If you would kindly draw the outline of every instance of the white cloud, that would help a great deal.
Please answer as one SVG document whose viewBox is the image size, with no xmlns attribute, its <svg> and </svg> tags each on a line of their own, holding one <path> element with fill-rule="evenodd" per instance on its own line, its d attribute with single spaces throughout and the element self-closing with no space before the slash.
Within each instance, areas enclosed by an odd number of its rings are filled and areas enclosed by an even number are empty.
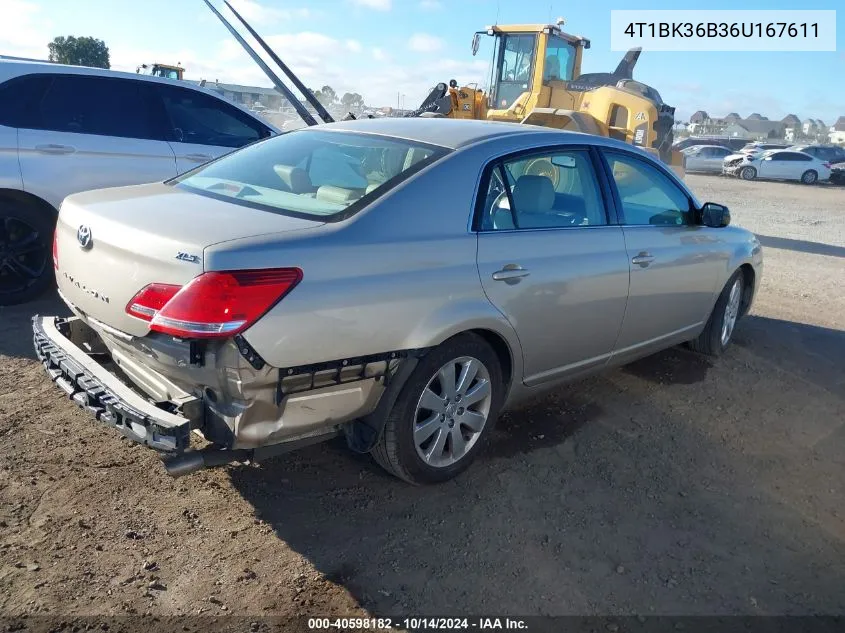
<svg viewBox="0 0 845 633">
<path fill-rule="evenodd" d="M 312 17 L 312 12 L 307 8 L 302 8 L 282 9 L 266 6 L 254 0 L 228 0 L 237 12 L 255 27 L 257 23 L 270 23 L 282 20 L 289 20 L 297 18 L 307 18 Z"/>
<path fill-rule="evenodd" d="M 302 80 L 308 86 L 314 88 L 330 85 L 340 95 L 350 91 L 362 94 L 367 104 L 375 106 L 396 105 L 398 93 L 406 108 L 416 107 L 436 83 L 455 78 L 462 85 L 485 80 L 487 62 L 476 59 L 467 62 L 441 58 L 433 60 L 420 57 L 402 64 L 391 58 L 386 41 L 375 40 L 365 46 L 361 41 L 310 31 L 272 34 L 274 30 L 260 29 L 267 42 Z M 109 46 L 113 69 L 134 72 L 138 64 L 159 61 L 182 64 L 189 79 L 270 87 L 271 82 L 234 39 L 220 31 L 218 41 L 211 41 L 195 48 L 180 47 L 179 42 L 146 42 L 137 47 L 108 36 L 108 32 L 96 35 L 105 38 Z M 2 0 L 3 16 L 0 22 L 0 52 L 11 55 L 46 58 L 47 44 L 57 32 L 48 12 L 34 0 Z M 442 42 L 429 36 L 415 41 L 419 44 L 425 41 L 426 51 Z M 256 8 L 241 0 L 237 10 Z M 256 18 L 243 16 L 259 28 Z M 251 1 L 260 11 L 268 8 Z"/>
<path fill-rule="evenodd" d="M 430 52 L 434 52 L 442 49 L 444 44 L 442 40 L 436 36 L 424 33 L 416 33 L 411 36 L 408 43 L 409 48 L 413 51 L 426 53 Z"/>
<path fill-rule="evenodd" d="M 391 9 L 392 0 L 353 0 L 353 3 L 359 6 L 372 9 L 383 11 L 387 11 Z"/>
<path fill-rule="evenodd" d="M 23 0 L 4 0 L 0 22 L 0 51 L 8 55 L 46 59 L 48 54 L 47 45 L 53 38 L 51 31 L 52 24 L 49 20 L 49 14 L 42 11 L 41 7 L 34 2 Z"/>
<path fill-rule="evenodd" d="M 423 10 L 429 11 L 433 11 L 442 9 L 443 7 L 442 3 L 438 0 L 421 0 L 419 4 L 419 8 Z"/>
</svg>

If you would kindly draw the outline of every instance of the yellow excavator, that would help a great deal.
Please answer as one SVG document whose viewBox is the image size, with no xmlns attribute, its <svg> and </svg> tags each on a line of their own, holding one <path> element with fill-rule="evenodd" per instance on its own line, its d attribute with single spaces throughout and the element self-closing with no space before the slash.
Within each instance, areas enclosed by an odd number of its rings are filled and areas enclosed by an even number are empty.
<svg viewBox="0 0 845 633">
<path fill-rule="evenodd" d="M 632 74 L 641 50 L 630 49 L 612 73 L 580 73 L 583 51 L 590 48 L 589 38 L 567 34 L 561 28 L 565 22 L 561 19 L 554 24 L 496 25 L 475 33 L 472 42 L 472 54 L 477 55 L 482 34 L 494 38 L 493 60 L 488 92 L 473 86 L 459 87 L 456 80 L 438 84 L 419 107 L 407 116 L 466 118 L 514 122 L 582 132 L 615 138 L 642 148 L 658 157 L 683 178 L 684 172 L 683 154 L 672 149 L 674 108 L 665 104 L 655 89 L 633 79 Z M 307 125 L 317 125 L 317 120 L 235 29 L 208 0 L 203 0 L 206 4 L 288 100 Z M 225 4 L 285 74 L 325 123 L 334 120 L 322 105 L 228 1 L 224 0 Z"/>
<path fill-rule="evenodd" d="M 640 147 L 656 155 L 683 177 L 683 153 L 672 150 L 674 108 L 665 104 L 655 89 L 632 78 L 633 69 L 640 55 L 640 49 L 629 50 L 613 73 L 581 73 L 583 51 L 590 48 L 590 41 L 583 37 L 570 35 L 561 30 L 564 20 L 559 19 L 556 24 L 495 25 L 474 34 L 471 53 L 477 54 L 481 35 L 494 37 L 493 57 L 487 92 L 475 86 L 459 86 L 455 80 L 437 85 L 412 116 L 424 115 L 512 122 L 550 127 L 612 137 Z"/>
</svg>

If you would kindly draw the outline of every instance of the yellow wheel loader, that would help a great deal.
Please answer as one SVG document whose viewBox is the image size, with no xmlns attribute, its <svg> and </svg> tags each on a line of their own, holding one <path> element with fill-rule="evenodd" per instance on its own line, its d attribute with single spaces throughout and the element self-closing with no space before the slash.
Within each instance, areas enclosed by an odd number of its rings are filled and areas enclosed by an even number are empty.
<svg viewBox="0 0 845 633">
<path fill-rule="evenodd" d="M 640 49 L 629 50 L 613 73 L 581 73 L 583 51 L 590 48 L 590 40 L 562 32 L 563 19 L 554 24 L 496 25 L 474 34 L 471 53 L 477 54 L 481 35 L 494 38 L 493 57 L 487 91 L 471 86 L 459 86 L 455 80 L 437 85 L 412 116 L 426 115 L 513 122 L 551 127 L 611 137 L 640 147 L 656 155 L 683 177 L 683 154 L 672 150 L 674 108 L 665 104 L 655 89 L 632 78 L 633 69 L 640 55 Z"/>
</svg>

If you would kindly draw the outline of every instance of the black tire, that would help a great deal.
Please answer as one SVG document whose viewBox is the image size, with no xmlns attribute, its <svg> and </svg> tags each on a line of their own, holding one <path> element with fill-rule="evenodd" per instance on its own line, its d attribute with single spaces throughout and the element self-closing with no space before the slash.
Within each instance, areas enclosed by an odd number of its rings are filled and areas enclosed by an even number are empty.
<svg viewBox="0 0 845 633">
<path fill-rule="evenodd" d="M 741 179 L 750 181 L 755 179 L 757 175 L 757 170 L 753 167 L 748 166 L 742 168 L 739 173 Z"/>
<path fill-rule="evenodd" d="M 734 283 L 739 279 L 739 303 L 736 321 L 740 320 L 744 296 L 746 291 L 745 278 L 741 270 L 737 270 L 729 279 L 719 296 L 704 329 L 697 338 L 689 341 L 688 345 L 692 350 L 709 356 L 718 357 L 725 351 L 730 343 L 733 331 L 729 335 L 727 341 L 722 340 L 723 327 L 727 314 L 726 310 Z"/>
<path fill-rule="evenodd" d="M 55 228 L 55 215 L 51 210 L 39 206 L 6 199 L 0 199 L 0 306 L 7 306 L 25 303 L 35 299 L 55 284 L 54 268 L 52 262 L 52 241 Z M 31 231 L 29 238 L 35 240 L 30 243 L 34 248 L 27 248 L 23 253 L 18 245 L 18 253 L 13 264 L 11 250 L 22 242 L 21 236 L 27 230 Z M 37 274 L 32 275 L 20 273 L 20 264 Z"/>
<path fill-rule="evenodd" d="M 449 339 L 422 358 L 404 386 L 387 418 L 384 429 L 372 453 L 375 460 L 387 471 L 411 484 L 427 484 L 444 482 L 455 477 L 468 468 L 487 443 L 491 435 L 502 404 L 505 390 L 500 364 L 496 353 L 482 337 L 471 333 L 464 333 Z M 439 369 L 451 361 L 466 356 L 474 358 L 481 362 L 488 372 L 491 391 L 490 404 L 486 421 L 478 437 L 462 458 L 450 465 L 437 467 L 427 464 L 418 453 L 413 437 L 418 403 L 425 389 Z"/>
<path fill-rule="evenodd" d="M 802 174 L 801 178 L 801 182 L 806 185 L 811 185 L 816 183 L 818 179 L 818 173 L 814 170 L 807 170 Z"/>
</svg>

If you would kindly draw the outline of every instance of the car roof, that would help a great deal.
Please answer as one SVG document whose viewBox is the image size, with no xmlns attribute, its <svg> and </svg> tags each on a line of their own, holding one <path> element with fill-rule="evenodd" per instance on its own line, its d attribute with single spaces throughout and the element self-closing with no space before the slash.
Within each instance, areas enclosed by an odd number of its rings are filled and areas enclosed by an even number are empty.
<svg viewBox="0 0 845 633">
<path fill-rule="evenodd" d="M 258 118 L 246 108 L 227 99 L 223 99 L 219 93 L 189 81 L 171 79 L 149 75 L 93 67 L 70 65 L 46 61 L 0 56 L 0 83 L 15 77 L 31 74 L 47 73 L 54 74 L 70 74 L 90 76 L 111 77 L 156 83 L 181 87 L 189 90 L 198 91 L 223 101 L 248 115 L 278 133 L 281 132 L 277 127 L 263 119 Z"/>
<path fill-rule="evenodd" d="M 344 131 L 375 134 L 404 139 L 409 141 L 433 145 L 451 149 L 458 149 L 480 142 L 506 136 L 521 135 L 535 135 L 539 137 L 548 137 L 537 142 L 551 142 L 558 139 L 561 143 L 584 142 L 635 149 L 632 145 L 604 137 L 538 126 L 513 123 L 437 117 L 386 117 L 377 119 L 365 119 L 344 121 L 322 125 L 302 130 L 315 129 Z"/>
</svg>

